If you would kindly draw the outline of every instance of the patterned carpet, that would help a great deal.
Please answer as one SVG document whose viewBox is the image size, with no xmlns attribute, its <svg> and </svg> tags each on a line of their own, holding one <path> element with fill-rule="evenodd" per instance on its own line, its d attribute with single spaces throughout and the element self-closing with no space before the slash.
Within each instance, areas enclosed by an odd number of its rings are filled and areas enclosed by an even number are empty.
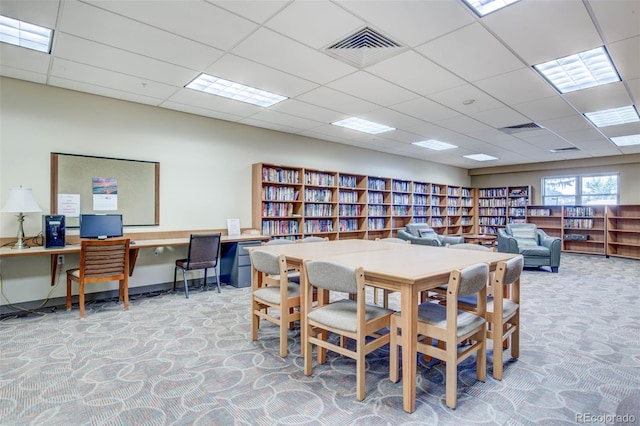
<svg viewBox="0 0 640 426">
<path fill-rule="evenodd" d="M 489 345 L 487 381 L 482 383 L 475 380 L 474 357 L 459 367 L 458 409 L 450 410 L 444 404 L 444 365 L 434 362 L 418 366 L 417 410 L 411 415 L 402 410 L 402 383 L 390 383 L 386 348 L 367 357 L 366 399 L 359 403 L 355 397 L 355 362 L 330 353 L 327 365 L 315 366 L 312 377 L 304 376 L 298 329 L 289 332 L 289 358 L 279 358 L 277 328 L 265 322 L 257 342 L 250 341 L 249 290 L 223 286 L 222 293 L 193 290 L 188 301 L 182 293 L 134 298 L 127 313 L 115 302 L 88 304 L 86 319 L 80 321 L 77 308 L 23 317 L 11 317 L 0 320 L 0 422 L 4 425 L 424 425 L 513 425 L 614 424 L 616 420 L 640 422 L 640 261 L 563 253 L 559 275 L 543 270 L 525 270 L 522 282 L 522 316 L 521 359 L 507 361 L 502 382 L 491 378 L 492 349 Z M 398 299 L 392 295 L 392 307 L 398 307 Z"/>
</svg>

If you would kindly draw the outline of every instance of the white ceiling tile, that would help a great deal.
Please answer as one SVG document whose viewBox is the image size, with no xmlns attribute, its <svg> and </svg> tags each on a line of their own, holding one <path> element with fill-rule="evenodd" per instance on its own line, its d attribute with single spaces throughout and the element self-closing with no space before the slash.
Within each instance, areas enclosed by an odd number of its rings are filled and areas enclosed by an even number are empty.
<svg viewBox="0 0 640 426">
<path fill-rule="evenodd" d="M 354 68 L 327 55 L 319 52 L 269 30 L 261 29 L 242 42 L 232 50 L 233 53 L 246 58 L 250 58 L 255 61 L 309 80 L 324 84 L 355 71 Z"/>
<path fill-rule="evenodd" d="M 160 82 L 178 87 L 184 86 L 197 75 L 195 71 L 154 59 L 138 55 L 119 49 L 96 43 L 77 37 L 65 34 L 59 34 L 60 44 L 55 54 L 59 58 L 78 63 L 82 62 L 90 66 L 138 77 L 140 81 Z"/>
<path fill-rule="evenodd" d="M 469 135 L 490 129 L 492 128 L 485 124 L 466 116 L 459 116 L 451 118 L 437 121 L 436 124 L 448 129 L 461 133 Z"/>
<path fill-rule="evenodd" d="M 364 22 L 335 4 L 328 1 L 309 1 L 295 2 L 289 5 L 281 12 L 266 23 L 266 27 L 316 49 L 325 48 L 351 34 L 364 26 Z"/>
<path fill-rule="evenodd" d="M 39 73 L 31 71 L 16 68 L 12 67 L 2 66 L 0 63 L 0 76 L 38 83 L 42 84 L 46 84 L 48 77 L 46 73 Z"/>
<path fill-rule="evenodd" d="M 540 1 L 522 0 L 503 9 L 498 13 L 489 14 L 483 18 L 483 22 L 488 28 L 529 65 L 533 65 L 561 57 L 591 49 L 602 45 L 602 41 L 590 17 L 582 0 Z"/>
<path fill-rule="evenodd" d="M 406 45 L 412 47 L 473 22 L 474 18 L 460 2 L 433 1 L 429 2 L 408 0 L 400 1 L 374 1 L 348 0 L 339 2 L 339 5 L 360 16 L 375 28 L 379 28 L 389 36 Z"/>
<path fill-rule="evenodd" d="M 640 122 L 633 122 L 619 125 L 602 127 L 598 129 L 607 137 L 625 136 L 626 135 L 640 134 Z"/>
<path fill-rule="evenodd" d="M 112 87 L 99 86 L 91 82 L 87 83 L 75 80 L 69 80 L 52 76 L 49 79 L 48 84 L 53 86 L 91 94 L 123 100 L 148 105 L 158 106 L 161 101 L 161 99 L 143 94 L 134 92 L 123 91 L 118 88 L 114 88 L 115 86 L 119 87 L 121 86 L 112 84 Z"/>
<path fill-rule="evenodd" d="M 460 115 L 460 113 L 450 108 L 446 107 L 426 98 L 420 97 L 408 101 L 393 105 L 390 109 L 427 121 L 431 121 L 431 122 L 454 117 Z"/>
<path fill-rule="evenodd" d="M 178 91 L 166 100 L 189 105 L 193 105 L 200 108 L 223 112 L 236 116 L 248 117 L 260 111 L 261 107 L 247 103 L 190 89 L 185 88 Z"/>
<path fill-rule="evenodd" d="M 504 107 L 505 105 L 472 85 L 466 85 L 442 91 L 428 96 L 430 99 L 459 112 L 465 114 L 475 113 L 487 110 Z M 469 105 L 463 104 L 468 101 L 472 101 Z"/>
<path fill-rule="evenodd" d="M 270 109 L 282 112 L 288 114 L 321 122 L 327 124 L 337 121 L 344 118 L 344 114 L 339 112 L 333 111 L 294 99 L 289 99 L 287 100 L 273 105 Z"/>
<path fill-rule="evenodd" d="M 299 100 L 313 104 L 350 115 L 359 115 L 379 108 L 379 106 L 332 89 L 324 87 L 320 87 L 297 97 Z"/>
<path fill-rule="evenodd" d="M 0 43 L 0 66 L 9 66 L 6 68 L 12 68 L 32 73 L 45 74 L 47 73 L 50 65 L 51 56 L 47 54 L 33 50 L 22 48 L 4 43 Z"/>
<path fill-rule="evenodd" d="M 512 105 L 515 109 L 535 122 L 550 119 L 571 116 L 575 114 L 575 110 L 560 97 L 556 97 L 552 98 L 548 98 Z"/>
<path fill-rule="evenodd" d="M 508 50 L 485 29 L 478 22 L 455 31 L 437 39 L 419 46 L 416 50 L 428 58 L 443 65 L 447 70 L 471 82 L 502 74 L 522 68 L 524 64 Z M 455 51 L 455 55 L 450 54 Z"/>
<path fill-rule="evenodd" d="M 259 27 L 255 23 L 203 1 L 190 1 L 187 8 L 184 2 L 178 1 L 123 1 L 101 0 L 84 0 L 86 2 L 147 24 L 164 29 L 172 33 L 227 51 Z"/>
<path fill-rule="evenodd" d="M 507 104 L 520 103 L 556 96 L 557 92 L 536 72 L 529 68 L 522 68 L 517 70 L 475 82 L 475 85 L 490 95 Z"/>
<path fill-rule="evenodd" d="M 51 29 L 55 29 L 60 1 L 58 0 L 3 0 L 0 4 L 0 13 L 5 16 L 24 21 L 33 24 L 39 25 Z"/>
<path fill-rule="evenodd" d="M 361 71 L 359 71 L 338 79 L 328 84 L 327 87 L 337 90 L 382 106 L 391 105 L 409 100 L 415 98 L 417 95 L 371 74 Z"/>
<path fill-rule="evenodd" d="M 640 104 L 640 78 L 636 79 L 635 79 L 627 81 L 627 83 L 630 88 L 632 96 L 634 100 L 634 105 L 639 106 Z"/>
<path fill-rule="evenodd" d="M 640 78 L 640 36 L 636 36 L 628 39 L 613 43 L 608 46 L 608 51 L 621 77 L 622 78 L 627 80 Z"/>
<path fill-rule="evenodd" d="M 288 97 L 293 97 L 318 87 L 318 85 L 285 72 L 271 68 L 266 66 L 228 53 L 213 65 L 205 69 L 206 73 L 239 83 L 257 88 Z"/>
<path fill-rule="evenodd" d="M 184 104 L 176 102 L 170 101 L 165 101 L 160 106 L 164 108 L 196 115 L 208 117 L 215 118 L 227 121 L 236 122 L 240 120 L 244 117 L 231 114 L 224 112 L 203 108 L 198 107 L 191 104 Z"/>
<path fill-rule="evenodd" d="M 263 109 L 258 112 L 247 119 L 255 120 L 277 124 L 301 130 L 309 130 L 324 124 L 324 123 L 314 120 L 303 118 L 269 109 Z"/>
<path fill-rule="evenodd" d="M 66 34 L 89 40 L 174 64 L 195 69 L 202 69 L 220 57 L 224 52 L 201 43 L 193 41 L 159 29 L 84 3 L 75 1 L 65 2 L 65 12 L 60 19 L 59 28 L 63 34 L 57 34 L 55 42 L 59 42 L 58 38 Z M 87 54 L 81 51 L 78 56 Z M 59 47 L 64 49 L 64 43 Z"/>
<path fill-rule="evenodd" d="M 486 110 L 475 113 L 468 114 L 475 119 L 493 127 L 498 128 L 523 124 L 525 124 L 529 122 L 528 118 L 508 107 L 495 108 L 497 109 Z"/>
<path fill-rule="evenodd" d="M 604 34 L 605 39 L 610 43 L 632 37 L 638 34 L 640 30 L 640 3 L 636 0 L 623 0 L 605 1 L 591 0 L 589 4 L 595 15 Z"/>
<path fill-rule="evenodd" d="M 56 58 L 53 62 L 50 75 L 62 79 L 76 81 L 80 83 L 113 90 L 122 94 L 131 93 L 142 96 L 156 98 L 159 100 L 166 98 L 175 92 L 176 88 L 170 85 L 101 68 L 62 59 Z M 96 93 L 94 90 L 89 93 Z"/>
<path fill-rule="evenodd" d="M 566 99 L 582 113 L 591 112 L 631 105 L 632 103 L 626 88 L 622 82 L 618 82 L 589 88 L 565 94 Z"/>
<path fill-rule="evenodd" d="M 287 4 L 291 3 L 291 0 L 271 0 L 267 1 L 261 0 L 244 0 L 240 1 L 236 0 L 206 0 L 237 15 L 238 15 L 255 22 L 262 23 L 273 16 L 279 11 L 283 9 Z"/>
</svg>

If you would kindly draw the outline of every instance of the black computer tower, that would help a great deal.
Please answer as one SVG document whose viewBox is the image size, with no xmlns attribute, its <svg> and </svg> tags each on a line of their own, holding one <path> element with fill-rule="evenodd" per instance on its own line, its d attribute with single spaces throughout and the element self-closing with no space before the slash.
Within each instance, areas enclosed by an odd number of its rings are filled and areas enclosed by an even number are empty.
<svg viewBox="0 0 640 426">
<path fill-rule="evenodd" d="M 60 247 L 65 247 L 65 215 L 43 215 L 43 245 L 45 248 Z"/>
</svg>

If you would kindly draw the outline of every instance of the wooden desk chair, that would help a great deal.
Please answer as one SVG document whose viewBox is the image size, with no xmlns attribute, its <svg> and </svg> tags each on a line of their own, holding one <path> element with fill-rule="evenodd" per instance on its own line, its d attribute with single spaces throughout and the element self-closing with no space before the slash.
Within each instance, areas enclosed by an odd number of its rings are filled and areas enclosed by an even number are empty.
<svg viewBox="0 0 640 426">
<path fill-rule="evenodd" d="M 306 243 L 321 242 L 328 241 L 328 237 L 309 236 L 304 238 L 296 240 L 296 243 Z"/>
<path fill-rule="evenodd" d="M 502 380 L 503 374 L 503 359 L 505 349 L 511 347 L 511 355 L 514 359 L 519 357 L 520 311 L 520 278 L 523 270 L 524 259 L 521 255 L 512 259 L 498 263 L 493 280 L 493 296 L 488 298 L 485 317 L 488 323 L 487 336 L 493 342 L 493 377 L 498 380 Z M 477 309 L 477 298 L 460 298 L 459 309 Z"/>
<path fill-rule="evenodd" d="M 376 238 L 375 241 L 380 242 L 385 242 L 401 244 L 411 244 L 411 240 L 404 240 L 399 238 L 393 237 L 387 238 Z M 383 307 L 388 308 L 389 295 L 393 292 L 389 290 L 383 290 Z M 374 303 L 378 304 L 379 300 L 378 293 L 378 289 L 374 288 L 373 291 L 373 297 Z"/>
<path fill-rule="evenodd" d="M 375 305 L 366 304 L 364 273 L 362 268 L 352 268 L 331 262 L 323 261 L 306 261 L 302 272 L 307 275 L 303 289 L 306 293 L 307 306 L 302 310 L 306 313 L 304 324 L 306 328 L 303 333 L 304 355 L 304 373 L 308 376 L 312 374 L 312 346 L 317 345 L 318 363 L 323 365 L 326 361 L 326 349 L 356 360 L 356 395 L 358 400 L 363 400 L 365 396 L 365 356 L 375 350 L 389 343 L 389 333 L 379 334 L 380 331 L 389 327 L 392 311 Z M 343 299 L 326 304 L 312 307 L 312 294 L 313 290 L 356 294 L 356 300 Z M 355 340 L 355 349 L 351 350 L 343 346 L 344 338 L 349 338 Z M 340 336 L 340 345 L 328 342 L 329 332 Z"/>
<path fill-rule="evenodd" d="M 257 249 L 250 252 L 250 257 L 252 265 L 251 295 L 252 311 L 251 321 L 252 327 L 252 341 L 257 340 L 260 323 L 260 319 L 265 319 L 279 326 L 280 350 L 280 357 L 286 357 L 288 353 L 287 342 L 288 344 L 287 331 L 293 321 L 300 320 L 300 311 L 295 309 L 300 307 L 300 285 L 288 280 L 288 274 L 285 256 L 275 254 Z M 268 284 L 264 281 L 265 276 L 279 276 L 278 285 Z M 273 315 L 270 310 L 279 310 L 279 316 Z"/>
<path fill-rule="evenodd" d="M 263 246 L 280 245 L 295 244 L 295 240 L 281 238 L 279 239 L 273 239 L 262 243 Z M 299 282 L 300 276 L 300 272 L 291 268 L 288 272 L 288 277 L 289 281 Z M 267 274 L 264 278 L 267 284 L 278 285 L 281 278 L 277 275 L 273 276 Z"/>
<path fill-rule="evenodd" d="M 129 239 L 109 239 L 105 240 L 82 240 L 81 245 L 79 268 L 67 270 L 67 282 L 66 309 L 70 311 L 72 303 L 72 282 L 79 282 L 79 309 L 81 318 L 85 318 L 85 284 L 91 284 L 100 282 L 119 281 L 119 301 L 124 303 L 124 310 L 128 310 L 129 301 L 128 296 L 129 254 Z"/>
<path fill-rule="evenodd" d="M 182 269 L 185 293 L 185 297 L 189 298 L 188 286 L 187 281 L 186 272 L 192 270 L 204 270 L 204 275 L 203 284 L 204 290 L 208 290 L 207 279 L 207 270 L 213 268 L 219 293 L 221 292 L 218 266 L 220 254 L 221 238 L 221 233 L 212 233 L 210 234 L 191 234 L 188 251 L 188 257 L 185 259 L 179 259 L 175 261 L 173 290 L 176 290 L 177 273 L 178 269 Z"/>
<path fill-rule="evenodd" d="M 477 354 L 476 367 L 476 375 L 478 380 L 482 381 L 486 380 L 486 286 L 489 274 L 489 266 L 483 262 L 460 270 L 455 270 L 450 273 L 447 289 L 447 306 L 432 302 L 421 303 L 418 313 L 417 336 L 413 336 L 417 344 L 417 351 L 429 357 L 434 357 L 446 363 L 446 405 L 454 410 L 457 403 L 457 365 L 475 352 Z M 399 379 L 399 362 L 398 349 L 401 334 L 399 314 L 394 314 L 391 319 L 390 360 L 390 380 L 396 383 Z M 458 311 L 458 296 L 477 295 L 480 301 L 474 311 Z M 433 346 L 433 339 L 438 340 L 438 346 Z M 458 346 L 462 342 L 470 342 L 464 346 Z"/>
</svg>

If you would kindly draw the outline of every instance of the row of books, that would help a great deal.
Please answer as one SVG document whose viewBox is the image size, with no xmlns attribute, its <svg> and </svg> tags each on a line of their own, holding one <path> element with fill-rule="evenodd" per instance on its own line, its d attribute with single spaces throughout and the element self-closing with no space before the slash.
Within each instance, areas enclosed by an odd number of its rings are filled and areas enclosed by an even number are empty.
<svg viewBox="0 0 640 426">
<path fill-rule="evenodd" d="M 262 204 L 262 216 L 267 217 L 287 217 L 293 215 L 293 203 L 271 203 L 267 202 Z"/>
<path fill-rule="evenodd" d="M 579 206 L 575 207 L 565 207 L 564 210 L 564 215 L 567 216 L 593 216 L 595 215 L 595 211 L 593 207 L 586 207 Z"/>
<path fill-rule="evenodd" d="M 506 199 L 502 198 L 490 198 L 486 199 L 479 199 L 477 204 L 481 207 L 506 207 L 507 203 L 506 204 Z"/>
<path fill-rule="evenodd" d="M 304 227 L 305 233 L 333 232 L 333 220 L 324 220 L 318 219 L 320 220 L 305 220 Z"/>
<path fill-rule="evenodd" d="M 398 192 L 409 192 L 411 191 L 410 186 L 410 182 L 406 181 L 398 181 L 394 180 L 393 182 L 392 180 L 392 190 Z"/>
<path fill-rule="evenodd" d="M 267 235 L 295 234 L 299 232 L 299 224 L 297 220 L 262 220 L 262 235 Z"/>
<path fill-rule="evenodd" d="M 263 167 L 262 174 L 263 181 L 267 182 L 290 183 L 299 183 L 299 172 L 296 170 L 278 168 L 268 167 Z"/>
<path fill-rule="evenodd" d="M 340 191 L 339 194 L 339 202 L 344 203 L 357 203 L 359 199 L 359 193 L 356 191 Z"/>
<path fill-rule="evenodd" d="M 333 191 L 328 189 L 305 189 L 305 201 L 322 202 L 332 202 Z"/>
<path fill-rule="evenodd" d="M 263 187 L 263 199 L 269 201 L 294 201 L 298 200 L 299 194 L 299 190 L 295 188 L 290 187 L 268 186 Z"/>
<path fill-rule="evenodd" d="M 481 216 L 478 220 L 478 225 L 483 225 L 504 226 L 506 222 L 506 218 L 504 217 L 493 217 Z"/>
<path fill-rule="evenodd" d="M 368 189 L 379 190 L 386 190 L 386 183 L 384 179 L 370 178 L 369 177 L 367 187 L 368 185 Z"/>
<path fill-rule="evenodd" d="M 566 219 L 565 217 L 564 223 L 564 227 L 566 228 L 585 229 L 592 229 L 594 224 L 594 223 L 593 219 Z"/>
<path fill-rule="evenodd" d="M 479 215 L 490 216 L 505 216 L 506 214 L 506 208 L 486 207 L 480 207 L 478 211 Z"/>
<path fill-rule="evenodd" d="M 357 187 L 358 181 L 357 183 L 358 178 L 354 176 L 343 175 L 341 174 L 338 179 L 339 186 L 342 187 L 353 188 L 357 188 Z"/>
<path fill-rule="evenodd" d="M 338 230 L 341 232 L 351 231 L 355 231 L 359 230 L 358 224 L 358 220 L 354 219 L 340 219 L 339 221 Z"/>
<path fill-rule="evenodd" d="M 305 212 L 305 216 L 316 216 L 314 217 L 323 216 L 333 216 L 333 204 L 305 204 L 304 210 Z"/>
<path fill-rule="evenodd" d="M 341 216 L 358 216 L 362 215 L 362 205 L 356 204 L 340 204 L 338 210 L 338 214 Z"/>
<path fill-rule="evenodd" d="M 312 172 L 305 172 L 305 184 L 309 185 L 326 186 L 335 186 L 335 174 Z"/>
</svg>

